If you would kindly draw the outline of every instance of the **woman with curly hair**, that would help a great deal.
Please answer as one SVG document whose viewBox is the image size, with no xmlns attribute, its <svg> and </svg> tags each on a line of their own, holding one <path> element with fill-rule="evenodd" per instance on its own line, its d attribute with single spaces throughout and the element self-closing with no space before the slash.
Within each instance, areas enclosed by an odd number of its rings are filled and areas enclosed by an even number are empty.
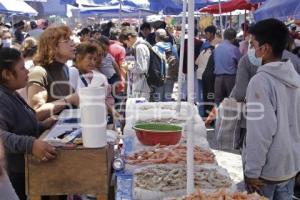
<svg viewBox="0 0 300 200">
<path fill-rule="evenodd" d="M 29 104 L 36 112 L 37 118 L 41 120 L 58 113 L 68 106 L 73 105 L 77 106 L 79 103 L 79 98 L 77 93 L 74 93 L 74 90 L 69 83 L 69 79 L 68 68 L 65 64 L 67 61 L 75 57 L 75 46 L 73 42 L 70 38 L 72 32 L 68 26 L 59 26 L 46 29 L 41 35 L 40 37 L 36 55 L 33 60 L 35 65 L 35 67 L 30 71 L 28 85 L 28 100 Z"/>
</svg>

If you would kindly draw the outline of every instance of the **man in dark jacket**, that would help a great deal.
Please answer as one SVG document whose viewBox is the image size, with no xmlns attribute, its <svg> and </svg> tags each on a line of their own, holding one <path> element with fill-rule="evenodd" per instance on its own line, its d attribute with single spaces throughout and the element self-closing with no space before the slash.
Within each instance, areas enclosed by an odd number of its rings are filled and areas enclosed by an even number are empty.
<svg viewBox="0 0 300 200">
<path fill-rule="evenodd" d="M 198 32 L 198 31 L 196 28 L 194 31 L 195 36 L 194 39 L 194 61 L 196 60 L 201 50 L 203 42 L 197 38 Z M 183 64 L 183 68 L 182 72 L 183 72 L 185 76 L 187 77 L 188 53 L 188 42 L 187 35 L 184 37 L 186 37 L 184 43 L 184 51 Z M 182 99 L 186 99 L 187 97 L 187 81 L 185 77 L 185 81 L 183 81 L 182 86 Z M 194 78 L 195 84 L 195 94 L 197 94 L 198 86 L 197 88 L 197 84 L 196 73 Z M 198 70 L 197 69 L 197 65 L 194 65 L 194 71 Z"/>
<path fill-rule="evenodd" d="M 25 27 L 25 22 L 23 21 L 22 21 L 18 22 L 18 23 L 14 25 L 16 30 L 15 31 L 14 35 L 15 35 L 16 42 L 21 45 L 24 40 L 24 36 L 23 31 Z"/>
</svg>

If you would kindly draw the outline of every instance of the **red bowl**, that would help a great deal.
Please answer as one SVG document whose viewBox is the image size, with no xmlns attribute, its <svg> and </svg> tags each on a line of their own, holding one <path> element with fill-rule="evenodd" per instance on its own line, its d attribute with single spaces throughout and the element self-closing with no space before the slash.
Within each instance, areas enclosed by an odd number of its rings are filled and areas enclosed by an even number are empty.
<svg viewBox="0 0 300 200">
<path fill-rule="evenodd" d="M 179 126 L 170 124 L 152 123 L 144 123 L 142 124 L 137 124 L 132 128 L 136 130 L 136 135 L 138 139 L 141 143 L 145 145 L 152 146 L 159 144 L 164 145 L 174 145 L 178 143 L 180 141 L 181 137 L 182 128 Z"/>
</svg>

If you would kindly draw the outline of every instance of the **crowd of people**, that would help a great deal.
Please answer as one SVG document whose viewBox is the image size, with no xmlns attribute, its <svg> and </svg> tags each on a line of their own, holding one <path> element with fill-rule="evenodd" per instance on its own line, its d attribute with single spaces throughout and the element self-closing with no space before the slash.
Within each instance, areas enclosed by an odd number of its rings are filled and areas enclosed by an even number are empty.
<svg viewBox="0 0 300 200">
<path fill-rule="evenodd" d="M 26 200 L 24 154 L 28 152 L 44 162 L 55 159 L 57 153 L 54 147 L 38 138 L 43 131 L 50 128 L 57 121 L 56 116 L 63 110 L 79 107 L 79 88 L 87 87 L 96 79 L 106 90 L 106 104 L 108 112 L 108 124 L 115 123 L 119 118 L 122 126 L 123 113 L 122 106 L 128 97 L 144 98 L 149 101 L 175 101 L 175 87 L 178 77 L 180 48 L 184 48 L 183 63 L 183 85 L 181 93 L 177 98 L 187 100 L 187 57 L 188 47 L 186 35 L 184 47 L 180 47 L 178 39 L 180 28 L 174 29 L 161 20 L 152 24 L 145 22 L 138 28 L 125 23 L 120 27 L 110 23 L 100 26 L 84 27 L 78 32 L 65 25 L 50 25 L 46 20 L 29 22 L 20 21 L 13 26 L 6 24 L 0 25 L 0 105 L 0 134 L 6 157 L 0 150 L 0 182 L 6 182 L 5 194 L 11 199 Z M 199 109 L 199 114 L 204 118 L 214 111 L 226 97 L 233 97 L 239 102 L 263 105 L 263 112 L 247 112 L 247 116 L 242 119 L 239 146 L 242 150 L 244 168 L 245 182 L 249 192 L 257 192 L 271 199 L 291 199 L 296 175 L 300 168 L 300 157 L 297 151 L 300 147 L 300 88 L 300 66 L 299 51 L 295 45 L 295 40 L 300 39 L 293 25 L 288 29 L 285 24 L 275 19 L 267 19 L 251 25 L 247 22 L 242 25 L 240 37 L 237 37 L 237 30 L 230 28 L 226 29 L 221 38 L 215 26 L 211 25 L 200 31 L 194 29 L 195 85 L 195 103 Z M 212 120 L 208 120 L 207 126 L 213 125 Z M 0 184 L 0 192 L 4 190 Z M 18 197 L 13 193 L 12 186 Z M 4 169 L 4 159 L 6 164 Z"/>
</svg>

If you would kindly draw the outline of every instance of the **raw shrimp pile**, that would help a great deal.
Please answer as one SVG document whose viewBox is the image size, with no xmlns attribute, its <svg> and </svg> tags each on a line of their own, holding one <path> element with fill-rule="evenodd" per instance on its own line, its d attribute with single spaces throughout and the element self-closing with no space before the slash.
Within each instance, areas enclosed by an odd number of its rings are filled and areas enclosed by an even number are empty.
<svg viewBox="0 0 300 200">
<path fill-rule="evenodd" d="M 185 167 L 174 167 L 172 168 L 161 165 L 162 166 L 152 166 L 134 174 L 134 179 L 135 187 L 152 191 L 162 191 L 160 192 L 179 190 L 186 188 L 186 171 Z M 195 169 L 195 186 L 204 189 L 214 190 L 222 188 L 227 188 L 231 187 L 232 183 L 231 179 L 227 176 L 221 174 L 215 169 L 211 169 L 199 167 Z"/>
<path fill-rule="evenodd" d="M 154 149 L 140 151 L 128 156 L 126 161 L 127 163 L 132 165 L 139 164 L 141 165 L 146 164 L 186 164 L 187 148 L 185 145 L 178 145 L 170 146 L 158 145 L 153 148 Z M 209 163 L 215 163 L 215 155 L 209 150 L 205 150 L 197 146 L 195 146 L 194 151 L 194 162 L 197 166 L 198 165 Z"/>
<path fill-rule="evenodd" d="M 259 196 L 259 195 L 255 193 L 253 194 L 247 194 L 246 192 L 242 192 L 228 193 L 224 190 L 220 190 L 218 191 L 213 193 L 207 194 L 203 193 L 200 191 L 198 191 L 187 197 L 173 200 L 267 200 L 267 198 Z"/>
</svg>

